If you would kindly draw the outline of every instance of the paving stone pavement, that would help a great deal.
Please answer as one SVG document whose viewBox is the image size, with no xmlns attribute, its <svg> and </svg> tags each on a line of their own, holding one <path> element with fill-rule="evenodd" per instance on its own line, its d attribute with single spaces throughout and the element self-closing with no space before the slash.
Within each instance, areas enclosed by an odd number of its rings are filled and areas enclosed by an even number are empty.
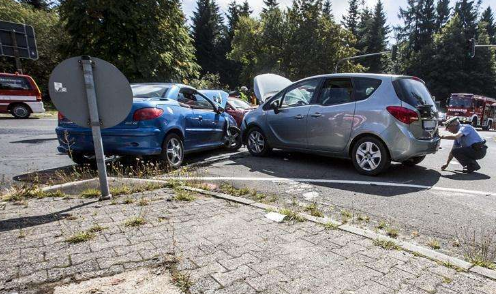
<svg viewBox="0 0 496 294">
<path fill-rule="evenodd" d="M 131 204 L 123 204 L 124 196 L 112 201 L 97 202 L 85 199 L 45 199 L 29 201 L 27 207 L 12 204 L 0 205 L 0 293 L 35 293 L 48 283 L 62 281 L 78 281 L 95 277 L 111 275 L 135 268 L 160 264 L 167 256 L 174 254 L 179 258 L 178 269 L 189 276 L 193 283 L 190 293 L 375 293 L 496 294 L 496 282 L 473 273 L 459 272 L 403 251 L 388 251 L 374 245 L 371 240 L 338 230 L 328 230 L 314 223 L 275 223 L 265 218 L 263 210 L 203 196 L 192 202 L 171 201 L 173 191 L 165 189 L 132 196 L 137 200 Z M 105 228 L 92 240 L 77 244 L 69 244 L 64 241 L 75 233 L 89 229 L 96 224 Z M 143 217 L 147 224 L 137 227 L 125 227 L 124 222 L 133 217 Z M 145 206 L 137 205 L 142 197 L 151 201 Z"/>
</svg>

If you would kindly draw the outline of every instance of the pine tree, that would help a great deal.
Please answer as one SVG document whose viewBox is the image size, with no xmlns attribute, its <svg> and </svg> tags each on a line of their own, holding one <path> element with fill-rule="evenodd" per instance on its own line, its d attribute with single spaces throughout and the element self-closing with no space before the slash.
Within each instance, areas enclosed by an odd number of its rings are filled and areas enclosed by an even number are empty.
<svg viewBox="0 0 496 294">
<path fill-rule="evenodd" d="M 461 24 L 463 28 L 464 32 L 467 36 L 472 36 L 472 37 L 476 36 L 477 30 L 478 6 L 473 0 L 459 0 L 455 6 L 455 13 L 459 16 Z"/>
<path fill-rule="evenodd" d="M 397 29 L 399 42 L 402 43 L 406 54 L 402 54 L 408 58 L 412 52 L 420 50 L 417 45 L 419 40 L 420 12 L 420 7 L 418 4 L 418 0 L 408 0 L 408 5 L 406 9 L 400 8 L 399 17 L 404 22 L 404 26 L 395 28 Z"/>
<path fill-rule="evenodd" d="M 378 0 L 374 10 L 373 16 L 369 30 L 370 30 L 368 43 L 369 43 L 366 53 L 376 53 L 381 52 L 386 50 L 387 46 L 388 35 L 391 30 L 387 24 L 387 19 L 382 1 Z M 371 58 L 363 62 L 364 65 L 369 67 L 369 72 L 380 73 L 385 70 L 385 62 L 383 62 L 381 56 Z"/>
<path fill-rule="evenodd" d="M 240 16 L 249 17 L 253 12 L 253 11 L 250 6 L 247 0 L 245 0 L 241 6 L 240 7 Z"/>
<path fill-rule="evenodd" d="M 360 13 L 360 20 L 358 24 L 357 33 L 357 42 L 355 47 L 358 49 L 361 54 L 363 54 L 368 51 L 367 48 L 369 44 L 368 45 L 368 41 L 370 38 L 370 29 L 373 18 L 373 14 L 367 6 L 363 7 Z"/>
<path fill-rule="evenodd" d="M 331 20 L 335 19 L 334 18 L 332 10 L 332 4 L 330 0 L 325 0 L 323 4 L 323 9 L 322 11 L 324 16 L 330 19 Z"/>
<path fill-rule="evenodd" d="M 437 15 L 436 24 L 436 32 L 440 32 L 440 31 L 445 24 L 446 24 L 449 19 L 451 11 L 450 4 L 450 0 L 438 0 L 438 2 L 436 8 L 436 17 Z"/>
<path fill-rule="evenodd" d="M 238 23 L 240 15 L 239 6 L 236 1 L 237 0 L 234 0 L 228 4 L 228 10 L 226 14 L 227 22 L 227 26 L 228 38 L 232 40 L 233 36 L 234 38 L 234 33 L 237 22 Z"/>
<path fill-rule="evenodd" d="M 212 73 L 219 73 L 219 66 L 224 58 L 222 50 L 219 50 L 221 45 L 223 29 L 223 18 L 220 14 L 218 5 L 216 4 L 215 0 L 197 0 L 197 8 L 192 19 L 192 29 L 193 43 L 196 50 L 196 58 L 202 69 L 201 74 Z"/>
<path fill-rule="evenodd" d="M 48 10 L 52 4 L 52 1 L 42 0 L 21 0 L 18 2 L 28 4 L 34 7 L 35 9 Z"/>
<path fill-rule="evenodd" d="M 277 7 L 278 7 L 279 3 L 278 4 L 277 0 L 264 0 L 263 2 L 265 6 L 262 11 L 265 13 L 266 12 L 269 10 L 273 9 Z"/>
<path fill-rule="evenodd" d="M 485 28 L 489 37 L 491 43 L 496 43 L 496 25 L 491 7 L 488 7 L 483 13 L 481 17 L 481 22 L 485 23 L 486 24 Z"/>
<path fill-rule="evenodd" d="M 343 18 L 342 25 L 348 30 L 356 37 L 358 37 L 358 28 L 360 20 L 359 1 L 360 0 L 349 0 L 349 5 L 347 13 Z"/>
<path fill-rule="evenodd" d="M 436 14 L 435 9 L 434 0 L 419 0 L 418 2 L 420 14 L 419 23 L 419 27 L 418 25 L 419 30 L 418 41 L 415 47 L 418 48 L 418 51 L 423 49 L 426 46 L 430 44 L 433 40 L 433 35 L 436 31 Z"/>
</svg>

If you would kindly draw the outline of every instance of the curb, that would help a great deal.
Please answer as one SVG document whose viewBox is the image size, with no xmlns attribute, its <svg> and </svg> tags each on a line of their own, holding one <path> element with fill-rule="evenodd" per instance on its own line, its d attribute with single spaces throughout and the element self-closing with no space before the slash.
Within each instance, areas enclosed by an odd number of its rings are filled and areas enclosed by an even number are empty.
<svg viewBox="0 0 496 294">
<path fill-rule="evenodd" d="M 478 266 L 458 258 L 449 256 L 445 254 L 408 242 L 395 239 L 382 235 L 370 230 L 356 227 L 346 224 L 342 224 L 326 217 L 316 217 L 303 213 L 297 213 L 304 219 L 311 222 L 324 225 L 330 223 L 336 226 L 340 230 L 373 240 L 382 240 L 391 242 L 397 245 L 403 250 L 417 254 L 421 256 L 446 265 L 451 265 L 469 272 L 475 273 L 490 279 L 496 280 L 496 271 Z M 223 193 L 215 192 L 202 189 L 185 186 L 179 187 L 184 190 L 195 192 L 221 199 L 253 207 L 264 210 L 268 210 L 279 211 L 279 207 L 258 202 L 248 199 L 234 196 Z M 86 180 L 68 183 L 43 188 L 43 191 L 47 191 L 56 190 L 65 187 L 75 186 L 96 180 L 95 179 Z M 165 180 L 153 179 L 119 178 L 117 179 L 139 183 L 169 183 Z M 111 180 L 116 178 L 108 178 Z"/>
</svg>

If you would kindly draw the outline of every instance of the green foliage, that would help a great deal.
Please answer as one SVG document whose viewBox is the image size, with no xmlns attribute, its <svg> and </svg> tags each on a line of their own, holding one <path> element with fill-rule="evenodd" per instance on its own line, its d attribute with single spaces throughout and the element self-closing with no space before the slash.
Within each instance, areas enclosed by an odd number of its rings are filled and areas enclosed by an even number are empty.
<svg viewBox="0 0 496 294">
<path fill-rule="evenodd" d="M 170 80 L 181 81 L 185 78 L 197 76 L 199 69 L 194 57 L 194 49 L 185 24 L 185 19 L 178 0 L 109 0 L 105 1 L 89 0 L 66 0 L 61 2 L 60 13 L 63 24 L 69 36 L 65 39 L 63 50 L 66 56 L 75 55 L 89 55 L 101 58 L 112 63 L 124 73 L 129 80 L 134 82 L 145 81 L 165 81 Z"/>
<path fill-rule="evenodd" d="M 22 59 L 22 63 L 23 73 L 30 75 L 34 78 L 45 97 L 46 95 L 49 75 L 53 69 L 62 59 L 62 57 L 58 50 L 60 42 L 66 38 L 66 35 L 60 24 L 58 14 L 54 11 L 38 9 L 28 4 L 21 4 L 12 0 L 0 0 L 0 19 L 6 21 L 21 23 L 33 26 L 36 36 L 39 55 L 39 59 L 35 61 Z M 15 59 L 8 57 L 0 57 L 0 72 L 16 72 Z"/>
<path fill-rule="evenodd" d="M 186 83 L 193 87 L 200 90 L 203 89 L 223 89 L 223 87 L 220 82 L 220 75 L 218 74 L 214 74 L 208 73 L 204 75 L 199 79 L 194 79 Z"/>
</svg>

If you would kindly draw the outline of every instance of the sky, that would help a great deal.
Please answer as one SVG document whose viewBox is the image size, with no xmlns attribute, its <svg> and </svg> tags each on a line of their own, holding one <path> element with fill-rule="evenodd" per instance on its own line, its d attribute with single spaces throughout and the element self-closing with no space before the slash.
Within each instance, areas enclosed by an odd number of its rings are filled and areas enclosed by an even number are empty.
<svg viewBox="0 0 496 294">
<path fill-rule="evenodd" d="M 384 6 L 389 20 L 389 24 L 393 26 L 398 25 L 401 23 L 397 16 L 400 7 L 406 7 L 407 0 L 383 0 Z M 345 15 L 348 5 L 348 0 L 331 0 L 334 14 L 337 20 L 341 20 L 344 13 Z M 183 0 L 183 9 L 189 22 L 193 14 L 193 11 L 196 10 L 196 0 Z M 248 2 L 254 11 L 253 16 L 259 15 L 264 5 L 262 0 L 249 0 Z M 496 12 L 496 0 L 482 0 L 482 8 L 485 9 L 489 6 Z M 227 11 L 228 3 L 233 0 L 215 0 L 220 7 L 221 11 L 225 13 Z M 293 0 L 279 0 L 280 7 L 285 7 L 290 6 Z M 377 2 L 377 0 L 365 0 L 366 5 L 373 7 Z M 238 4 L 245 0 L 237 0 Z M 453 6 L 455 2 L 457 0 L 451 0 Z"/>
</svg>

